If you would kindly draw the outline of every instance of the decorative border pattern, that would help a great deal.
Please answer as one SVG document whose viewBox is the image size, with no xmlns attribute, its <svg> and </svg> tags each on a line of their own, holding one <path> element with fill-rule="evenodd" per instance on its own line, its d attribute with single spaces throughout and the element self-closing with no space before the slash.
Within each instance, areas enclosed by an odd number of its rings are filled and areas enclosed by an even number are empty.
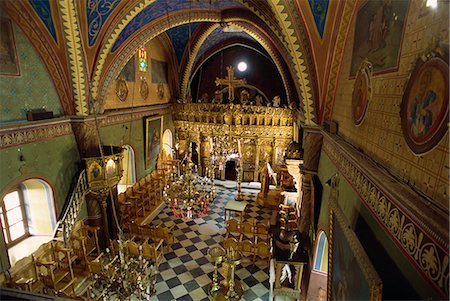
<svg viewBox="0 0 450 301">
<path fill-rule="evenodd" d="M 280 22 L 288 44 L 288 48 L 293 60 L 296 77 L 299 82 L 304 114 L 305 114 L 305 124 L 310 125 L 316 125 L 314 111 L 314 101 L 312 93 L 311 85 L 305 64 L 299 43 L 299 40 L 294 29 L 292 29 L 293 25 L 287 12 L 286 12 L 283 0 L 272 0 L 271 4 Z"/>
<path fill-rule="evenodd" d="M 21 129 L 16 130 L 7 132 L 0 132 L 0 149 L 3 149 L 11 147 L 18 146 L 29 143 L 35 143 L 44 140 L 51 139 L 62 136 L 72 134 L 72 128 L 68 120 L 61 123 L 49 125 L 32 127 L 31 128 Z"/>
<path fill-rule="evenodd" d="M 332 109 L 333 109 L 334 99 L 337 87 L 337 83 L 339 78 L 339 73 L 349 28 L 350 23 L 352 19 L 353 12 L 357 1 L 345 1 L 345 5 L 340 25 L 339 24 L 339 29 L 334 46 L 334 52 L 332 61 L 330 65 L 327 89 L 325 94 L 323 114 L 321 120 L 322 121 L 331 119 Z"/>
<path fill-rule="evenodd" d="M 448 237 L 442 237 L 425 224 L 422 218 L 418 217 L 414 217 L 415 213 L 399 206 L 396 202 L 392 200 L 393 198 L 376 185 L 355 163 L 340 145 L 325 133 L 323 149 L 342 175 L 351 183 L 365 205 L 391 238 L 412 263 L 415 268 L 432 286 L 440 297 L 444 299 L 448 299 L 449 293 L 449 252 Z"/>
<path fill-rule="evenodd" d="M 88 43 L 90 47 L 94 45 L 103 26 L 106 21 L 112 12 L 117 6 L 120 2 L 120 0 L 87 0 L 86 10 L 88 30 Z"/>
<path fill-rule="evenodd" d="M 85 92 L 85 76 L 84 69 L 85 71 L 82 55 L 82 48 L 79 28 L 74 5 L 74 2 L 70 0 L 59 0 L 61 16 L 65 29 L 64 31 L 67 42 L 68 55 L 70 60 L 73 89 L 76 114 L 84 116 L 88 115 L 88 107 Z"/>
<path fill-rule="evenodd" d="M 80 119 L 76 118 L 65 118 L 55 122 L 54 120 L 50 123 L 41 123 L 33 125 L 28 125 L 24 126 L 23 124 L 9 128 L 0 128 L 0 150 L 29 143 L 33 143 L 58 137 L 73 134 L 72 123 L 82 122 L 87 123 L 94 120 L 94 117 L 85 118 L 81 117 Z M 142 110 L 136 112 L 131 110 L 119 113 L 114 113 L 110 115 L 103 115 L 98 117 L 100 126 L 103 127 L 118 124 L 124 124 L 131 121 L 140 121 L 142 118 L 151 114 L 156 114 L 163 115 L 169 113 L 169 105 L 160 105 L 155 108 Z"/>
</svg>

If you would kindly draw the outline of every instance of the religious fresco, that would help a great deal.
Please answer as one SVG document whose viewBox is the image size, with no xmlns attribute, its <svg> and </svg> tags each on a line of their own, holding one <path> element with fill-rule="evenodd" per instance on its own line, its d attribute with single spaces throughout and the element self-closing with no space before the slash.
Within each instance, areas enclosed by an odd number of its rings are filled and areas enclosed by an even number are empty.
<svg viewBox="0 0 450 301">
<path fill-rule="evenodd" d="M 334 200 L 330 209 L 330 227 L 331 241 L 329 245 L 329 253 L 331 257 L 328 280 L 328 291 L 331 296 L 330 300 L 342 301 L 349 300 L 381 300 L 382 294 L 382 282 L 359 241 L 356 235 L 350 228 L 348 221 Z"/>
<path fill-rule="evenodd" d="M 308 0 L 308 1 L 314 21 L 316 25 L 316 28 L 318 32 L 321 39 L 323 38 L 325 27 L 327 16 L 329 4 L 329 0 Z"/>
<path fill-rule="evenodd" d="M 163 122 L 163 116 L 158 116 L 156 117 L 149 117 L 145 119 L 145 169 L 156 168 L 156 163 L 161 146 L 161 139 L 163 132 L 162 124 Z"/>
<path fill-rule="evenodd" d="M 123 78 L 125 81 L 134 82 L 135 82 L 135 68 L 136 70 L 135 63 L 135 56 L 132 56 L 122 70 L 119 76 L 119 78 Z"/>
<path fill-rule="evenodd" d="M 416 154 L 420 154 L 429 151 L 437 145 L 447 131 L 448 113 L 449 85 L 449 74 L 448 57 L 445 55 L 445 60 L 438 57 L 434 57 L 425 62 L 420 57 L 418 60 L 406 88 L 402 101 L 400 114 L 403 133 L 406 141 L 412 151 Z"/>
<path fill-rule="evenodd" d="M 357 74 L 354 85 L 353 89 L 352 98 L 352 117 L 354 122 L 357 126 L 361 124 L 365 116 L 367 109 L 371 96 L 371 81 L 370 79 L 372 66 L 368 61 L 364 61 L 361 66 Z"/>
<path fill-rule="evenodd" d="M 117 78 L 116 83 L 115 92 L 120 101 L 124 102 L 127 98 L 128 94 L 128 89 L 126 81 L 122 78 L 118 79 Z"/>
<path fill-rule="evenodd" d="M 165 62 L 154 59 L 151 59 L 151 77 L 152 83 L 160 84 L 161 83 L 168 83 L 168 64 Z"/>
<path fill-rule="evenodd" d="M 28 0 L 28 1 L 35 11 L 57 44 L 58 42 L 54 21 L 52 15 L 51 5 L 50 0 Z"/>
<path fill-rule="evenodd" d="M 143 77 L 141 77 L 141 80 L 139 92 L 143 100 L 145 100 L 148 98 L 149 92 L 149 88 L 146 79 Z"/>
<path fill-rule="evenodd" d="M 408 1 L 404 0 L 398 0 L 394 1 L 386 0 L 371 0 L 361 7 L 357 14 L 356 20 L 352 59 L 350 74 L 351 78 L 356 75 L 358 68 L 362 61 L 366 58 L 372 63 L 374 74 L 397 69 L 406 16 L 408 5 Z"/>
<path fill-rule="evenodd" d="M 87 0 L 86 6 L 86 10 L 88 30 L 88 42 L 90 47 L 94 45 L 103 26 L 113 11 L 120 2 L 120 0 L 105 0 L 101 1 L 97 0 Z"/>
<path fill-rule="evenodd" d="M 20 75 L 19 63 L 17 53 L 14 37 L 13 29 L 11 20 L 7 18 L 1 17 L 0 20 L 0 75 Z"/>
</svg>

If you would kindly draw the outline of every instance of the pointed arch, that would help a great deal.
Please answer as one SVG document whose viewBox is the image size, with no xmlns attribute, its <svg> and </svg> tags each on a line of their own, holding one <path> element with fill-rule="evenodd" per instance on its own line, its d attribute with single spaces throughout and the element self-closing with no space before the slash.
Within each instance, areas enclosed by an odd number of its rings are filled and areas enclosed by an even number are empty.
<svg viewBox="0 0 450 301">
<path fill-rule="evenodd" d="M 328 241 L 326 235 L 324 231 L 320 231 L 318 235 L 314 260 L 313 270 L 325 273 L 328 273 Z"/>
</svg>

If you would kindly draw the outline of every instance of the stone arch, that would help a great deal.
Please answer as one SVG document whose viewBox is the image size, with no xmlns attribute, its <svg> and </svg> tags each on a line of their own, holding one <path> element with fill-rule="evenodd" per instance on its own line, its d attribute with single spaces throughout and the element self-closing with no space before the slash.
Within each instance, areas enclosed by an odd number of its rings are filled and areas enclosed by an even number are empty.
<svg viewBox="0 0 450 301">
<path fill-rule="evenodd" d="M 226 16 L 219 12 L 206 11 L 184 12 L 178 12 L 174 15 L 170 15 L 170 23 L 166 15 L 150 25 L 144 26 L 134 37 L 130 38 L 126 46 L 121 46 L 120 55 L 111 55 L 110 51 L 112 46 L 125 26 L 136 14 L 144 9 L 145 5 L 141 7 L 136 7 L 130 11 L 129 15 L 125 16 L 111 36 L 100 53 L 99 59 L 96 65 L 93 84 L 93 96 L 101 100 L 104 96 L 111 82 L 120 71 L 132 55 L 139 45 L 148 41 L 160 34 L 173 27 L 191 22 L 232 22 L 242 28 L 246 27 L 241 23 L 250 22 L 248 19 L 242 17 L 242 11 L 238 11 L 236 15 L 228 11 Z M 296 80 L 298 75 L 302 73 L 302 79 L 308 78 L 307 69 L 305 60 L 301 59 L 296 60 L 295 65 L 289 54 L 290 52 L 283 40 L 282 36 L 273 32 L 271 37 L 262 36 L 256 36 L 256 32 L 260 25 L 268 26 L 270 32 L 270 24 L 263 20 L 259 25 L 253 21 L 254 31 L 250 31 L 252 37 L 257 39 L 268 52 L 280 70 L 281 61 L 276 55 L 274 49 L 281 46 L 282 56 L 288 65 L 292 66 L 290 72 L 294 77 L 294 83 L 302 102 L 308 102 L 301 105 L 306 109 L 305 122 L 314 124 L 314 112 L 308 109 L 313 101 L 309 79 L 299 82 Z M 189 71 L 183 72 L 182 88 L 187 82 L 185 79 Z M 286 83 L 286 73 L 279 71 L 285 83 Z M 301 55 L 301 51 L 297 49 L 296 53 Z M 273 40 L 278 38 L 278 42 Z M 106 70 L 103 70 L 106 64 Z M 289 99 L 290 93 L 287 93 Z"/>
</svg>

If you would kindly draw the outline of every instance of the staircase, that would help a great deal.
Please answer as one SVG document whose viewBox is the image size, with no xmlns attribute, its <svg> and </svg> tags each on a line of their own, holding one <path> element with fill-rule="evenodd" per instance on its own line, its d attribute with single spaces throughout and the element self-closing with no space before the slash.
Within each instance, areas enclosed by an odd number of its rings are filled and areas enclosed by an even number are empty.
<svg viewBox="0 0 450 301">
<path fill-rule="evenodd" d="M 87 183 L 86 170 L 83 170 L 80 174 L 71 195 L 66 207 L 65 208 L 62 215 L 58 221 L 53 235 L 54 239 L 60 239 L 62 238 L 66 247 L 68 246 L 69 241 L 74 225 L 77 220 L 80 209 L 85 199 L 85 195 L 89 192 L 89 188 Z"/>
</svg>

